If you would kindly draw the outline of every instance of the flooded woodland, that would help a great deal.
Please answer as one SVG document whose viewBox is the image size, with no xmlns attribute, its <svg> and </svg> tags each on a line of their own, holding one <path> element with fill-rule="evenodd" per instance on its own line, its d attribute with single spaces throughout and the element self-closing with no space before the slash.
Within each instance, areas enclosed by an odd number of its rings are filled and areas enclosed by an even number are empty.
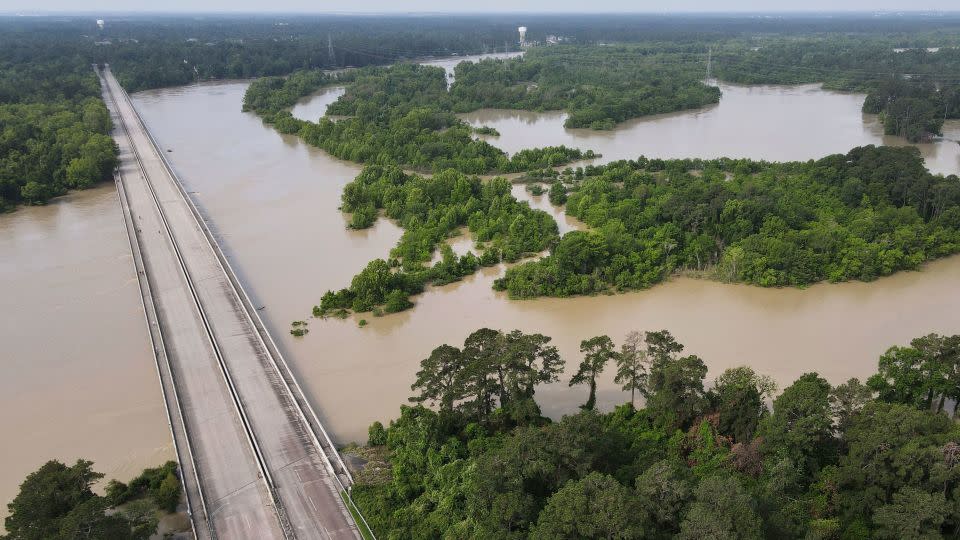
<svg viewBox="0 0 960 540">
<path fill-rule="evenodd" d="M 886 347 L 929 332 L 956 333 L 960 323 L 959 256 L 869 283 L 818 284 L 805 289 L 769 289 L 679 277 L 645 291 L 609 296 L 513 301 L 490 287 L 504 266 L 488 268 L 459 283 L 427 289 L 413 310 L 368 320 L 309 319 L 310 335 L 297 339 L 287 332 L 291 320 L 304 319 L 326 290 L 342 288 L 369 260 L 387 255 L 403 231 L 385 218 L 366 231 L 349 230 L 339 209 L 341 188 L 358 174 L 362 166 L 338 160 L 292 136 L 281 135 L 253 114 L 239 112 L 247 81 L 193 85 L 134 94 L 134 102 L 206 216 L 333 437 L 341 442 L 364 441 L 370 421 L 391 419 L 408 396 L 420 360 L 441 343 L 458 344 L 476 328 L 519 329 L 553 336 L 571 372 L 579 361 L 579 340 L 606 333 L 618 343 L 628 331 L 668 329 L 710 367 L 709 381 L 727 367 L 747 364 L 785 384 L 805 372 L 816 371 L 833 383 L 871 374 Z M 44 207 L 25 207 L 0 217 L 0 292 L 6 309 L 0 314 L 0 333 L 7 376 L 0 380 L 0 430 L 18 437 L 5 443 L 8 466 L 0 477 L 0 500 L 9 501 L 22 477 L 48 459 L 90 458 L 110 477 L 126 478 L 173 455 L 115 190 L 107 185 L 63 197 Z M 460 116 L 470 124 L 494 127 L 502 134 L 487 140 L 511 153 L 522 148 L 562 144 L 601 152 L 600 162 L 634 157 L 745 157 L 775 161 L 812 159 L 867 144 L 906 144 L 904 140 L 885 136 L 876 117 L 860 113 L 863 95 L 828 92 L 816 86 L 742 87 L 720 84 L 724 96 L 718 105 L 698 110 L 627 121 L 611 131 L 570 130 L 563 127 L 565 113 L 483 110 Z M 960 172 L 960 121 L 946 122 L 943 139 L 918 145 L 931 171 L 948 174 Z M 558 418 L 585 400 L 584 388 L 568 389 L 565 380 L 537 391 L 544 413 Z M 343 90 L 329 87 L 295 106 L 294 115 L 315 121 Z M 513 193 L 556 217 L 562 233 L 578 225 L 543 196 L 534 197 L 517 185 Z M 605 372 L 597 401 L 605 409 L 626 399 Z M 472 247 L 467 236 L 452 240 L 460 252 Z M 449 68 L 461 59 L 432 62 Z"/>
</svg>

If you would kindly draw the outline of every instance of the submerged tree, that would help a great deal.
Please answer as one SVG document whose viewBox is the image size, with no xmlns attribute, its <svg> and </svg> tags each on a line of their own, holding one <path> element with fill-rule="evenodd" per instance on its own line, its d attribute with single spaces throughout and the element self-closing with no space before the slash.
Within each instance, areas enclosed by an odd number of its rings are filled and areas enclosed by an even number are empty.
<svg viewBox="0 0 960 540">
<path fill-rule="evenodd" d="M 948 399 L 954 402 L 954 416 L 956 416 L 960 402 L 960 336 L 942 336 L 934 334 L 912 339 L 910 347 L 891 347 L 880 359 L 877 373 L 868 379 L 867 385 L 879 394 L 879 399 L 893 403 L 901 403 L 938 412 L 942 411 Z"/>
<path fill-rule="evenodd" d="M 631 394 L 630 403 L 634 406 L 636 392 L 641 391 L 645 388 L 647 373 L 647 353 L 643 346 L 643 333 L 634 330 L 627 335 L 619 353 L 615 358 L 617 365 L 617 372 L 614 380 L 617 384 L 621 384 L 624 391 L 629 390 Z"/>
<path fill-rule="evenodd" d="M 603 370 L 607 362 L 614 358 L 616 354 L 612 340 L 607 336 L 603 335 L 584 340 L 580 343 L 580 352 L 584 354 L 584 359 L 580 364 L 578 370 L 571 379 L 568 386 L 583 384 L 589 384 L 589 397 L 581 409 L 588 410 L 594 410 L 596 401 L 596 378 Z"/>
<path fill-rule="evenodd" d="M 455 401 L 463 398 L 465 394 L 461 373 L 463 366 L 463 357 L 461 352 L 458 348 L 444 344 L 433 350 L 428 358 L 421 361 L 421 369 L 417 373 L 417 379 L 411 386 L 411 390 L 421 390 L 418 395 L 410 398 L 411 402 L 422 403 L 426 401 L 440 405 L 441 410 L 452 410 Z"/>
</svg>

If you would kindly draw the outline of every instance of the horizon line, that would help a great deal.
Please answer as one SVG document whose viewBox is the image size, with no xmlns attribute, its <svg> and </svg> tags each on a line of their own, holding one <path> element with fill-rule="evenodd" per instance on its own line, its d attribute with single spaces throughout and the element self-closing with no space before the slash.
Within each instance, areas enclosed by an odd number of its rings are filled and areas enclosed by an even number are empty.
<svg viewBox="0 0 960 540">
<path fill-rule="evenodd" d="M 222 10 L 209 11 L 205 10 L 128 10 L 111 10 L 99 11 L 94 9 L 74 10 L 0 10 L 0 16 L 27 17 L 67 16 L 100 14 L 105 15 L 232 15 L 268 16 L 273 15 L 379 16 L 484 16 L 507 15 L 535 15 L 540 16 L 563 15 L 653 15 L 659 16 L 680 15 L 752 15 L 756 16 L 813 15 L 862 15 L 869 16 L 924 15 L 960 15 L 960 8 L 952 10 L 924 9 L 874 10 L 851 9 L 821 10 L 689 10 L 636 11 L 630 10 L 607 10 L 587 11 L 569 10 L 533 11 L 513 10 L 484 12 L 480 11 L 434 11 L 422 10 L 398 11 L 370 10 L 352 11 L 330 10 L 325 11 L 283 10 L 274 11 Z"/>
</svg>

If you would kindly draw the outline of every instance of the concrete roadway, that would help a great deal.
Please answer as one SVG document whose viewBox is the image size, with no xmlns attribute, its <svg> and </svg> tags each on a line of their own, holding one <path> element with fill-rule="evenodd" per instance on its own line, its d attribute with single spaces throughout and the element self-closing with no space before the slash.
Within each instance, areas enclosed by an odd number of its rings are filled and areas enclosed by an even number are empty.
<svg viewBox="0 0 960 540">
<path fill-rule="evenodd" d="M 361 537 L 340 496 L 340 488 L 333 467 L 279 371 L 276 358 L 272 356 L 191 209 L 122 88 L 107 68 L 102 73 L 106 100 L 116 123 L 114 137 L 121 150 L 122 203 L 133 221 L 143 266 L 150 290 L 144 301 L 152 300 L 170 372 L 160 369 L 161 377 L 172 378 L 175 395 L 177 410 L 170 411 L 176 440 L 177 431 L 176 413 L 182 413 L 187 444 L 178 446 L 181 461 L 191 461 L 182 474 L 191 502 L 197 536 L 233 539 L 309 538 L 336 539 Z M 188 473 L 195 466 L 195 477 Z"/>
</svg>

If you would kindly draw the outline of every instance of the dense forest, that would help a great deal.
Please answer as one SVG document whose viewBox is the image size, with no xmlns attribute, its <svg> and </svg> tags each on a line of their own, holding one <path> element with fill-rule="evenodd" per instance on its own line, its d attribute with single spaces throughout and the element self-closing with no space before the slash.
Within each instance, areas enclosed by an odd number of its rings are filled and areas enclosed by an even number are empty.
<svg viewBox="0 0 960 540">
<path fill-rule="evenodd" d="M 68 17 L 0 18 L 0 55 L 23 59 L 80 57 L 84 63 L 110 63 L 119 80 L 128 91 L 186 84 L 203 80 L 285 75 L 297 70 L 385 64 L 409 58 L 488 52 L 515 48 L 516 24 L 481 18 L 438 18 L 347 16 L 307 16 L 286 14 L 273 16 L 127 16 L 107 17 L 104 28 L 98 28 L 93 17 Z"/>
<path fill-rule="evenodd" d="M 747 367 L 729 368 L 708 384 L 706 364 L 696 355 L 688 355 L 668 331 L 630 333 L 618 350 L 607 335 L 582 341 L 583 361 L 568 383 L 590 388 L 582 412 L 554 422 L 540 415 L 534 392 L 539 384 L 558 382 L 564 365 L 549 337 L 517 331 L 506 333 L 484 328 L 468 336 L 461 347 L 440 345 L 424 360 L 412 386 L 414 407 L 405 406 L 387 428 L 377 422 L 370 427 L 368 447 L 352 450 L 367 459 L 352 495 L 379 538 L 606 538 L 757 539 L 761 538 L 882 539 L 956 538 L 960 531 L 960 427 L 944 404 L 960 399 L 960 336 L 923 336 L 906 347 L 892 347 L 879 359 L 878 372 L 863 383 L 855 378 L 834 387 L 816 373 L 805 373 L 778 394 L 772 380 Z M 610 368 L 629 401 L 607 413 L 592 409 L 597 377 Z M 645 403 L 636 409 L 634 395 Z"/>
<path fill-rule="evenodd" d="M 898 271 L 918 268 L 923 262 L 960 251 L 960 179 L 929 174 L 916 148 L 868 146 L 809 162 L 768 163 L 745 160 L 663 160 L 642 158 L 586 168 L 560 175 L 553 186 L 566 197 L 566 211 L 588 225 L 590 230 L 566 233 L 553 247 L 549 256 L 512 267 L 494 285 L 516 297 L 563 296 L 648 287 L 679 271 L 706 271 L 709 277 L 764 286 L 802 286 L 821 281 L 871 280 Z"/>
<path fill-rule="evenodd" d="M 20 18 L 0 17 L 0 212 L 22 203 L 40 204 L 71 189 L 83 188 L 110 177 L 117 153 L 109 136 L 111 122 L 100 95 L 99 83 L 91 67 L 94 63 L 109 63 L 127 91 L 190 83 L 200 80 L 287 74 L 298 69 L 386 64 L 404 58 L 502 50 L 513 47 L 514 24 L 469 19 L 416 21 L 400 18 L 338 17 L 284 17 L 280 19 L 256 18 L 121 17 L 98 29 L 94 17 Z"/>
<path fill-rule="evenodd" d="M 564 126 L 573 128 L 611 129 L 618 123 L 631 118 L 697 108 L 720 101 L 720 89 L 700 82 L 704 76 L 702 44 L 652 44 L 583 47 L 562 45 L 529 49 L 524 57 L 507 60 L 486 60 L 479 62 L 458 64 L 451 92 L 458 113 L 484 108 L 497 108 L 535 110 L 551 110 L 566 109 L 569 113 Z"/>
<path fill-rule="evenodd" d="M 176 511 L 181 499 L 181 487 L 175 462 L 170 461 L 160 467 L 146 469 L 127 484 L 114 480 L 107 483 L 103 497 L 92 492 L 92 485 L 105 476 L 93 470 L 93 462 L 80 459 L 71 467 L 53 459 L 25 478 L 18 494 L 8 506 L 9 515 L 5 519 L 6 535 L 0 535 L 1 540 L 75 540 L 79 539 L 146 540 L 156 533 L 159 517 Z"/>
<path fill-rule="evenodd" d="M 107 177 L 114 161 L 105 136 L 108 124 L 90 64 L 109 63 L 125 88 L 132 91 L 213 79 L 287 75 L 296 71 L 382 65 L 409 59 L 518 49 L 516 26 L 526 23 L 530 41 L 543 42 L 550 33 L 569 44 L 619 44 L 575 49 L 566 46 L 533 48 L 526 59 L 465 65 L 443 113 L 491 105 L 536 109 L 563 108 L 570 112 L 568 126 L 603 128 L 639 115 L 693 107 L 717 101 L 717 90 L 699 82 L 710 49 L 714 49 L 714 73 L 725 80 L 743 82 L 824 82 L 831 87 L 871 92 L 863 110 L 883 114 L 886 131 L 917 141 L 938 133 L 943 119 L 960 116 L 960 94 L 956 82 L 960 21 L 956 16 L 907 16 L 870 18 L 854 15 L 826 18 L 800 16 L 765 20 L 740 16 L 558 15 L 427 17 L 301 16 L 277 15 L 256 17 L 115 17 L 99 28 L 92 17 L 0 17 L 0 210 L 22 203 L 41 203 L 72 188 L 88 186 Z M 425 162 L 437 148 L 445 162 L 458 161 L 463 172 L 477 173 L 480 168 L 506 170 L 497 151 L 470 141 L 466 128 L 446 114 L 424 114 L 419 109 L 410 123 L 426 122 L 451 133 L 427 140 L 431 151 L 420 157 L 408 147 L 402 154 L 430 170 L 444 168 Z M 338 156 L 368 161 L 390 141 L 380 140 L 335 149 Z M 343 140 L 357 136 L 350 124 L 323 128 Z M 285 130 L 300 130 L 296 122 L 278 122 Z M 922 47 L 943 47 L 935 53 Z"/>
<path fill-rule="evenodd" d="M 99 81 L 90 66 L 77 57 L 15 59 L 15 51 L 0 52 L 0 213 L 19 204 L 41 204 L 72 189 L 85 188 L 110 177 L 116 162 L 116 149 L 109 133 L 112 125 L 109 114 L 100 97 Z"/>
<path fill-rule="evenodd" d="M 937 47 L 895 48 L 889 39 L 873 37 L 852 38 L 833 36 L 819 39 L 783 40 L 745 48 L 729 45 L 717 58 L 715 73 L 724 80 L 747 84 L 793 84 L 819 82 L 832 89 L 868 92 L 862 111 L 882 115 L 886 134 L 902 136 L 913 142 L 940 134 L 944 119 L 960 118 L 960 49 L 950 37 L 943 37 Z"/>
<path fill-rule="evenodd" d="M 80 56 L 85 63 L 109 62 L 128 91 L 185 84 L 199 80 L 284 75 L 297 70 L 385 64 L 404 59 L 517 50 L 517 26 L 528 25 L 528 40 L 542 43 L 550 33 L 580 44 L 606 43 L 667 42 L 682 44 L 706 44 L 774 36 L 851 35 L 882 42 L 892 47 L 920 47 L 957 45 L 960 17 L 953 14 L 865 17 L 861 14 L 762 18 L 739 15 L 691 15 L 597 14 L 557 15 L 528 13 L 448 16 L 401 15 L 389 16 L 280 14 L 253 16 L 206 15 L 199 17 L 179 15 L 107 17 L 104 28 L 97 28 L 94 16 L 0 17 L 0 57 L 39 58 Z"/>
</svg>

